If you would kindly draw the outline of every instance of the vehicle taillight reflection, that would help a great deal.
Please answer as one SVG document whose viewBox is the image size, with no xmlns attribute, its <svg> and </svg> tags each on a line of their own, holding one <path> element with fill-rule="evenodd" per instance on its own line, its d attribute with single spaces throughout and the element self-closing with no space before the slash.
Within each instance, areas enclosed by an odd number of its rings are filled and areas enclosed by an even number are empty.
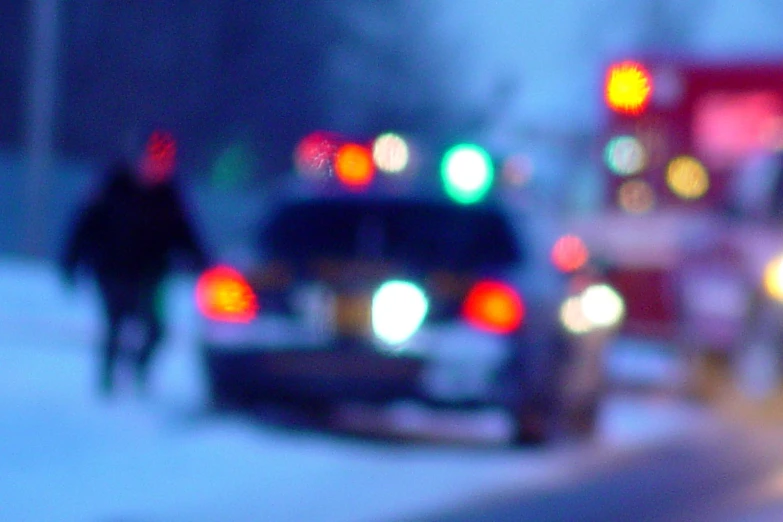
<svg viewBox="0 0 783 522">
<path fill-rule="evenodd" d="M 480 329 L 496 333 L 508 333 L 521 326 L 525 311 L 525 306 L 520 296 L 514 289 L 503 283 L 494 281 L 481 281 L 473 286 L 469 292 L 464 302 L 462 312 L 463 318 L 470 324 Z"/>
<path fill-rule="evenodd" d="M 251 287 L 238 271 L 228 266 L 217 266 L 206 271 L 199 277 L 196 287 L 196 295 L 197 305 L 201 313 L 210 319 L 231 322 L 248 322 L 254 318 L 259 308 L 256 296 Z"/>
</svg>

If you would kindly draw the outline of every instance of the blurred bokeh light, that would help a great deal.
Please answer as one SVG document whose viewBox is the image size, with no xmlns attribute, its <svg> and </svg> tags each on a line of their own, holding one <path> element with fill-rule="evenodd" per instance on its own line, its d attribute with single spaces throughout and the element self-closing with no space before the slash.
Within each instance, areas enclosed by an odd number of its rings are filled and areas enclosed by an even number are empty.
<svg viewBox="0 0 783 522">
<path fill-rule="evenodd" d="M 307 177 L 321 178 L 333 174 L 333 163 L 338 145 L 336 138 L 328 133 L 320 131 L 316 131 L 304 137 L 298 144 L 294 153 L 294 164 L 297 171 L 301 174 Z"/>
<path fill-rule="evenodd" d="M 375 164 L 380 171 L 390 174 L 398 174 L 406 170 L 409 164 L 410 154 L 408 145 L 405 139 L 401 136 L 390 132 L 379 135 L 373 143 L 372 153 Z"/>
<path fill-rule="evenodd" d="M 619 207 L 629 213 L 640 214 L 648 212 L 654 207 L 656 199 L 654 190 L 648 182 L 640 179 L 635 179 L 624 182 L 619 188 L 617 194 Z"/>
<path fill-rule="evenodd" d="M 468 322 L 480 329 L 498 333 L 507 333 L 513 331 L 522 323 L 525 313 L 525 306 L 519 295 L 510 287 L 502 283 L 494 281 L 483 281 L 478 283 L 471 289 L 466 298 L 463 307 L 463 315 Z"/>
<path fill-rule="evenodd" d="M 335 172 L 338 178 L 343 184 L 349 188 L 363 188 L 370 184 L 374 176 L 375 169 L 372 157 L 372 153 L 367 147 L 354 143 L 348 143 L 339 147 L 335 155 Z"/>
<path fill-rule="evenodd" d="M 647 161 L 647 155 L 644 147 L 638 139 L 632 136 L 618 136 L 613 138 L 607 143 L 604 154 L 606 163 L 610 170 L 616 174 L 621 175 L 631 175 L 639 173 L 646 167 Z"/>
<path fill-rule="evenodd" d="M 764 287 L 768 295 L 774 299 L 783 302 L 783 255 L 779 255 L 766 264 L 764 272 Z"/>
<path fill-rule="evenodd" d="M 622 320 L 625 314 L 625 304 L 621 295 L 609 285 L 605 284 L 596 284 L 585 289 L 581 296 L 581 301 L 582 311 L 584 315 L 594 326 L 607 328 L 617 326 Z"/>
<path fill-rule="evenodd" d="M 457 202 L 463 204 L 470 204 L 478 202 L 484 197 L 491 187 L 494 179 L 494 168 L 489 154 L 480 146 L 473 144 L 458 144 L 449 149 L 444 156 L 441 165 L 441 174 L 447 195 Z"/>
<path fill-rule="evenodd" d="M 552 249 L 551 256 L 552 261 L 556 268 L 563 272 L 573 272 L 583 267 L 587 262 L 589 258 L 588 248 L 580 237 L 570 234 L 561 237 L 556 241 Z"/>
<path fill-rule="evenodd" d="M 589 332 L 592 328 L 592 324 L 589 319 L 585 316 L 582 306 L 582 301 L 580 296 L 571 296 L 562 303 L 560 310 L 560 321 L 563 327 L 570 333 L 574 335 L 581 335 Z"/>
<path fill-rule="evenodd" d="M 698 199 L 704 196 L 708 190 L 710 185 L 708 172 L 702 163 L 694 157 L 688 156 L 679 156 L 671 161 L 667 167 L 666 176 L 667 184 L 674 194 L 683 199 Z"/>
<path fill-rule="evenodd" d="M 220 265 L 212 268 L 203 273 L 198 279 L 196 287 L 196 302 L 201 313 L 210 319 L 231 322 L 248 322 L 254 318 L 259 308 L 254 292 L 241 273 L 229 266 Z"/>
<path fill-rule="evenodd" d="M 398 345 L 406 341 L 419 329 L 427 314 L 429 306 L 429 302 L 423 290 L 416 285 L 406 281 L 387 281 L 374 293 L 371 307 L 373 331 L 380 340 L 390 345 Z"/>
<path fill-rule="evenodd" d="M 643 112 L 649 102 L 652 95 L 653 87 L 652 77 L 645 67 L 640 63 L 632 61 L 624 61 L 610 67 L 607 73 L 605 87 L 605 98 L 609 107 L 617 112 L 634 115 Z"/>
</svg>

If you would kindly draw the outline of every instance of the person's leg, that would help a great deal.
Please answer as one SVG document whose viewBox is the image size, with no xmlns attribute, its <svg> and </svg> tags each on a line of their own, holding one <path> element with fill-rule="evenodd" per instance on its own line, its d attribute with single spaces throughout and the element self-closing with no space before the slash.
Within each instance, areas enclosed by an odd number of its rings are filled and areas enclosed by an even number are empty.
<svg viewBox="0 0 783 522">
<path fill-rule="evenodd" d="M 120 285 L 115 282 L 107 281 L 101 281 L 99 285 L 104 312 L 105 324 L 104 337 L 100 347 L 99 374 L 99 389 L 102 394 L 107 395 L 111 394 L 114 389 L 115 376 L 118 358 L 120 354 L 120 334 L 123 318 L 123 293 Z"/>
<path fill-rule="evenodd" d="M 145 337 L 137 355 L 136 364 L 136 374 L 137 384 L 141 387 L 145 387 L 147 383 L 151 362 L 163 336 L 164 330 L 161 307 L 159 302 L 162 285 L 160 281 L 156 281 L 149 283 L 145 283 L 140 286 L 138 317 L 145 329 Z"/>
<path fill-rule="evenodd" d="M 120 322 L 119 318 L 113 317 L 107 321 L 107 329 L 101 350 L 100 375 L 99 389 L 103 395 L 110 395 L 114 389 L 114 383 L 117 364 L 117 359 L 119 352 L 119 348 L 118 344 L 119 338 Z"/>
</svg>

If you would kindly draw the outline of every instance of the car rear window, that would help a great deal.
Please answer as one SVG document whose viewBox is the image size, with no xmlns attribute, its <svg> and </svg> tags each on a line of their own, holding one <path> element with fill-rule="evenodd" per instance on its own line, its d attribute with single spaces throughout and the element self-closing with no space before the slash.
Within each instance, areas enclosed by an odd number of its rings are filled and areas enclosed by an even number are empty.
<svg viewBox="0 0 783 522">
<path fill-rule="evenodd" d="M 276 258 L 299 262 L 322 258 L 343 259 L 381 259 L 424 269 L 444 268 L 470 270 L 491 266 L 506 266 L 522 262 L 523 252 L 504 214 L 496 208 L 481 206 L 464 207 L 446 203 L 422 201 L 327 200 L 292 203 L 282 207 L 262 230 L 263 250 Z"/>
</svg>

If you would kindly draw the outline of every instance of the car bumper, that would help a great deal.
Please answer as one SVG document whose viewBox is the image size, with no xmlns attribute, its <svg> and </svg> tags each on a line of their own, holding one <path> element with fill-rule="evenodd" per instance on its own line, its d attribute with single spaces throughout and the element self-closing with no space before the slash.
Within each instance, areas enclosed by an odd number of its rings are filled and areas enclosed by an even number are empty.
<svg viewBox="0 0 783 522">
<path fill-rule="evenodd" d="M 262 351 L 249 348 L 227 351 L 206 346 L 204 352 L 205 363 L 213 399 L 220 405 L 248 406 L 266 402 L 332 403 L 340 401 L 356 401 L 378 403 L 421 396 L 420 386 L 423 364 L 420 359 L 385 356 L 379 353 L 367 352 L 360 353 L 332 350 L 291 349 L 283 351 Z"/>
<path fill-rule="evenodd" d="M 503 336 L 479 331 L 460 323 L 427 325 L 403 345 L 392 348 L 369 338 L 348 342 L 320 334 L 303 325 L 273 317 L 267 317 L 251 324 L 239 325 L 204 323 L 201 340 L 212 396 L 215 402 L 246 404 L 267 400 L 388 402 L 397 399 L 413 398 L 444 405 L 487 404 L 497 402 L 497 377 L 510 358 L 509 339 Z"/>
</svg>

